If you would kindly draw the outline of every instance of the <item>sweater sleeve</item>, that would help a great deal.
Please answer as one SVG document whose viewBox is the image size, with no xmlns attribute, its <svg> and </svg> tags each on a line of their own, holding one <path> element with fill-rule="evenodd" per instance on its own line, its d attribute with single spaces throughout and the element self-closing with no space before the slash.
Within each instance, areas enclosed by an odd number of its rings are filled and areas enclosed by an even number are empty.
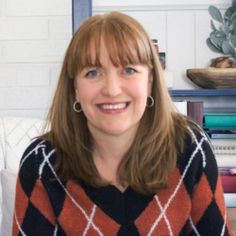
<svg viewBox="0 0 236 236">
<path fill-rule="evenodd" d="M 54 235 L 53 233 L 56 229 L 56 222 L 54 213 L 46 190 L 41 180 L 39 173 L 40 170 L 37 158 L 39 154 L 38 150 L 42 145 L 38 140 L 29 146 L 25 152 L 21 160 L 20 167 L 17 180 L 15 200 L 15 209 L 13 219 L 13 235 L 36 235 L 34 236 L 43 235 Z"/>
<path fill-rule="evenodd" d="M 233 235 L 230 228 L 227 217 L 227 213 L 225 204 L 224 199 L 223 191 L 216 161 L 211 146 L 207 137 L 206 137 L 204 133 L 200 135 L 195 135 L 195 141 L 196 149 L 198 149 L 198 153 L 200 158 L 202 159 L 198 168 L 198 175 L 196 183 L 193 190 L 192 199 L 192 207 L 190 220 L 191 230 L 192 228 L 190 235 L 225 235 L 223 236 Z"/>
</svg>

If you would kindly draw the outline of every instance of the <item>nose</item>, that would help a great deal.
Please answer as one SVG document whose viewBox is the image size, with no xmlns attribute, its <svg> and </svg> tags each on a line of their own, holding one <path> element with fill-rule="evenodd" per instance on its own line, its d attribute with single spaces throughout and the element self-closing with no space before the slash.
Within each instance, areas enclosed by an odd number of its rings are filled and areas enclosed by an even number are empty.
<svg viewBox="0 0 236 236">
<path fill-rule="evenodd" d="M 105 80 L 104 78 L 104 82 L 102 91 L 105 96 L 114 97 L 115 97 L 120 94 L 122 90 L 121 85 L 121 79 L 117 73 L 109 73 L 108 75 L 107 73 Z"/>
</svg>

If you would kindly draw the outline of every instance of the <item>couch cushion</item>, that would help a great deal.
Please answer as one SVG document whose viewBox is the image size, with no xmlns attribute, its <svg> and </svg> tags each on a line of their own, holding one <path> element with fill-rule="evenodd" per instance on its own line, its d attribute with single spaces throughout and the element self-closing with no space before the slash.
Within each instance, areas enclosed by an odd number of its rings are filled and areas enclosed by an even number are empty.
<svg viewBox="0 0 236 236">
<path fill-rule="evenodd" d="M 16 178 L 17 178 L 16 174 L 11 172 L 8 170 L 2 170 L 0 173 L 1 178 L 2 190 L 2 214 L 1 219 L 2 217 L 2 223 L 0 233 L 1 236 L 7 236 L 12 235 L 12 226 L 14 209 L 15 195 Z"/>
<path fill-rule="evenodd" d="M 4 140 L 3 140 L 5 147 L 5 154 L 4 152 L 5 158 L 5 168 L 15 173 L 17 173 L 19 164 L 19 162 L 27 146 L 29 145 L 33 138 L 37 136 L 42 133 L 43 125 L 44 125 L 44 121 L 39 119 L 33 118 L 21 118 L 10 117 L 6 118 L 2 118 L 2 125 L 4 132 Z"/>
</svg>

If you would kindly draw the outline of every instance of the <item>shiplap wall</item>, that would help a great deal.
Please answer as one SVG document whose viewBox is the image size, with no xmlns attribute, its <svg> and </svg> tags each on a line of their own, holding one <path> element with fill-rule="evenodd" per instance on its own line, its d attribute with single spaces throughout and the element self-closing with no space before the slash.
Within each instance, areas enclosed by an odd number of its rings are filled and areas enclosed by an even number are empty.
<svg viewBox="0 0 236 236">
<path fill-rule="evenodd" d="M 64 53 L 72 35 L 71 6 L 71 0 L 0 0 L 0 116 L 20 116 L 45 117 L 53 95 Z M 167 68 L 174 73 L 174 88 L 191 88 L 195 85 L 189 83 L 185 75 L 185 69 L 193 67 L 203 67 L 207 65 L 210 59 L 217 56 L 206 47 L 205 41 L 210 31 L 210 19 L 207 9 L 210 3 L 218 6 L 223 10 L 230 4 L 232 0 L 136 0 L 93 0 L 93 14 L 98 14 L 109 11 L 116 10 L 125 12 L 137 18 L 145 27 L 152 38 L 158 38 L 161 50 L 166 52 L 167 56 Z"/>
<path fill-rule="evenodd" d="M 71 6 L 71 1 L 67 0 L 0 0 L 0 116 L 17 116 L 44 117 L 47 112 L 58 76 L 62 59 L 66 48 L 71 38 L 72 32 Z"/>
</svg>

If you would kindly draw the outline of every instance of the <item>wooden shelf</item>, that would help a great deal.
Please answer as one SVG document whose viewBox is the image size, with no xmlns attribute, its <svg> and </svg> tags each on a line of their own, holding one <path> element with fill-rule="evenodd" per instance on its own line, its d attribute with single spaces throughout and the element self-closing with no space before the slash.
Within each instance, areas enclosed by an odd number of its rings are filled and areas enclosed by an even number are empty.
<svg viewBox="0 0 236 236">
<path fill-rule="evenodd" d="M 170 89 L 169 92 L 172 97 L 200 97 L 221 96 L 236 96 L 236 89 L 193 89 L 181 90 Z"/>
</svg>

